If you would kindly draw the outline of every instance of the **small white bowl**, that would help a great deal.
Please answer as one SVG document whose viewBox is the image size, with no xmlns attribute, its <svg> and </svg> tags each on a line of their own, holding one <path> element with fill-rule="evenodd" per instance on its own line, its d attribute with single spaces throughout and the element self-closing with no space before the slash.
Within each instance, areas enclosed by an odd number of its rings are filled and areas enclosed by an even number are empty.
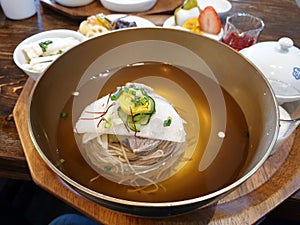
<svg viewBox="0 0 300 225">
<path fill-rule="evenodd" d="M 193 32 L 187 29 L 182 27 L 175 24 L 175 18 L 176 17 L 172 16 L 165 20 L 165 21 L 163 25 L 164 28 L 172 28 L 186 31 Z M 222 28 L 219 34 L 216 35 L 203 32 L 203 34 L 199 34 L 199 35 L 203 35 L 204 36 L 215 40 L 220 41 L 223 35 L 223 28 Z"/>
<path fill-rule="evenodd" d="M 56 0 L 54 1 L 64 6 L 69 7 L 78 7 L 87 5 L 93 2 L 95 0 Z"/>
<path fill-rule="evenodd" d="M 43 75 L 42 74 L 46 71 L 44 70 L 43 72 L 39 72 L 32 70 L 28 69 L 24 64 L 28 63 L 28 62 L 24 53 L 22 49 L 24 45 L 44 39 L 49 38 L 63 38 L 72 37 L 80 41 L 81 42 L 86 40 L 86 37 L 78 32 L 72 30 L 62 29 L 58 29 L 56 30 L 51 30 L 42 32 L 31 36 L 22 41 L 15 49 L 13 53 L 13 59 L 16 65 L 21 69 L 29 76 L 35 80 L 36 80 Z"/>
<path fill-rule="evenodd" d="M 130 13 L 137 12 L 141 12 L 146 11 L 150 9 L 156 4 L 157 0 L 100 0 L 101 4 L 106 8 L 112 11 L 119 12 Z"/>
<path fill-rule="evenodd" d="M 219 17 L 225 17 L 231 9 L 232 8 L 232 4 L 229 1 L 225 0 L 197 0 L 198 4 L 198 5 L 202 11 L 205 7 L 209 6 L 213 6 L 217 13 L 218 13 Z"/>
</svg>

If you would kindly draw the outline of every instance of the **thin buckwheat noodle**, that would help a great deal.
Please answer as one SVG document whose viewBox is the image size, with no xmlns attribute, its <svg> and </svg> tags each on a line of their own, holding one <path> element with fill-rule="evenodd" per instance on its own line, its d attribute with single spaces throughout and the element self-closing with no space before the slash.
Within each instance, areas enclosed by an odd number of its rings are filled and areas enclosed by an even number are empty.
<svg viewBox="0 0 300 225">
<path fill-rule="evenodd" d="M 185 132 L 183 126 L 184 122 L 170 103 L 160 96 L 154 93 L 151 88 L 142 84 L 134 84 L 130 83 L 118 90 L 115 95 L 119 98 L 125 98 L 124 102 L 118 102 L 109 95 L 105 96 L 86 107 L 78 120 L 74 131 L 78 134 L 77 142 L 80 152 L 91 167 L 100 175 L 114 182 L 121 184 L 135 187 L 136 189 L 147 193 L 155 191 L 161 186 L 158 183 L 169 178 L 179 170 L 178 166 L 185 152 Z M 120 112 L 124 103 L 130 104 L 135 101 L 126 114 Z M 133 110 L 141 110 L 148 103 L 150 113 L 146 112 L 133 114 Z M 134 99 L 127 101 L 129 96 Z M 122 93 L 125 96 L 119 97 Z M 165 122 L 170 122 L 166 125 L 165 126 Z M 138 122 L 135 121 L 136 117 Z"/>
</svg>

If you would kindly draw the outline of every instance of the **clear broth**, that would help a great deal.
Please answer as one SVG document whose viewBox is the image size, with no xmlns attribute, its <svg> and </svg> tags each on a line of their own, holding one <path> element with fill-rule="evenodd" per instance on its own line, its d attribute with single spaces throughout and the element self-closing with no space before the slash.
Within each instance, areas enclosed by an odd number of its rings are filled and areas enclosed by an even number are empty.
<svg viewBox="0 0 300 225">
<path fill-rule="evenodd" d="M 235 100 L 223 89 L 221 89 L 224 100 L 225 106 L 224 110 L 226 115 L 226 127 L 223 133 L 226 137 L 221 137 L 216 134 L 212 134 L 212 127 L 219 123 L 224 123 L 218 118 L 214 118 L 211 112 L 211 104 L 217 104 L 207 98 L 207 95 L 189 74 L 187 70 L 167 64 L 159 63 L 147 63 L 134 66 L 125 67 L 112 74 L 102 85 L 98 98 L 110 93 L 115 92 L 117 86 L 121 86 L 129 82 L 136 82 L 145 84 L 153 88 L 155 92 L 159 94 L 170 102 L 186 122 L 185 128 L 187 135 L 187 156 L 189 160 L 185 161 L 183 166 L 175 175 L 159 184 L 161 188 L 152 193 L 145 193 L 142 191 L 132 191 L 134 187 L 118 184 L 108 180 L 101 176 L 93 181 L 90 180 L 98 175 L 86 162 L 77 147 L 73 131 L 73 125 L 72 116 L 68 116 L 60 119 L 58 129 L 58 153 L 60 158 L 65 160 L 60 166 L 62 171 L 72 179 L 82 185 L 105 195 L 128 200 L 146 202 L 167 202 L 184 200 L 202 196 L 213 192 L 225 187 L 235 181 L 238 177 L 247 157 L 249 146 L 249 142 L 248 127 L 243 112 Z M 208 141 L 212 136 L 217 140 L 222 138 L 222 143 L 215 158 L 204 171 L 199 171 L 199 164 L 205 151 L 209 151 L 208 147 Z M 89 91 L 90 86 L 95 85 L 95 81 L 91 80 L 79 89 L 79 96 L 72 96 L 65 106 L 62 112 L 72 115 L 73 111 L 74 98 L 80 102 L 81 94 Z M 197 75 L 201 83 L 213 87 L 218 87 L 215 81 L 199 73 Z M 83 107 L 87 105 L 92 102 L 84 102 Z M 96 80 L 101 82 L 100 78 Z M 218 102 L 217 98 L 214 102 Z"/>
</svg>

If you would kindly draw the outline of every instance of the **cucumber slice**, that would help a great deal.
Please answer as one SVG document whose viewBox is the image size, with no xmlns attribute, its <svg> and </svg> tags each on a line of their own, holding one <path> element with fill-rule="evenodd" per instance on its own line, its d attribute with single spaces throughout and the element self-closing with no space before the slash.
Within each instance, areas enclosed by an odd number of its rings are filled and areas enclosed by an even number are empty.
<svg viewBox="0 0 300 225">
<path fill-rule="evenodd" d="M 126 126 L 131 130 L 135 132 L 140 132 L 141 126 L 144 126 L 148 124 L 151 118 L 151 117 L 155 112 L 155 103 L 153 99 L 149 96 L 149 105 L 148 109 L 150 110 L 146 113 L 140 113 L 133 116 L 132 115 L 128 115 L 127 113 L 123 111 L 121 107 L 118 108 L 118 115 L 125 125 Z"/>
<path fill-rule="evenodd" d="M 129 129 L 135 132 L 140 132 L 141 126 L 141 124 L 133 121 L 131 116 L 128 116 L 131 118 L 128 118 L 127 125 Z"/>
<path fill-rule="evenodd" d="M 147 125 L 149 122 L 152 115 L 153 114 L 137 114 L 139 115 L 135 115 L 133 120 L 135 120 L 133 121 L 142 125 Z"/>
<path fill-rule="evenodd" d="M 118 115 L 125 125 L 126 123 L 127 125 L 128 115 L 129 114 L 127 114 L 119 107 L 117 111 L 118 111 Z"/>
</svg>

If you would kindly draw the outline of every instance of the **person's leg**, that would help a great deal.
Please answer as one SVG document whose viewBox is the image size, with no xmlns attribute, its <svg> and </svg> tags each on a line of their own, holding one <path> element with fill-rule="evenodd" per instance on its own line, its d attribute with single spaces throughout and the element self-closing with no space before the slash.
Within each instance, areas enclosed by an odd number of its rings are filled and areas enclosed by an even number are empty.
<svg viewBox="0 0 300 225">
<path fill-rule="evenodd" d="M 50 222 L 49 225 L 100 225 L 100 224 L 86 217 L 76 214 L 64 214 L 60 216 L 59 216 Z"/>
</svg>

